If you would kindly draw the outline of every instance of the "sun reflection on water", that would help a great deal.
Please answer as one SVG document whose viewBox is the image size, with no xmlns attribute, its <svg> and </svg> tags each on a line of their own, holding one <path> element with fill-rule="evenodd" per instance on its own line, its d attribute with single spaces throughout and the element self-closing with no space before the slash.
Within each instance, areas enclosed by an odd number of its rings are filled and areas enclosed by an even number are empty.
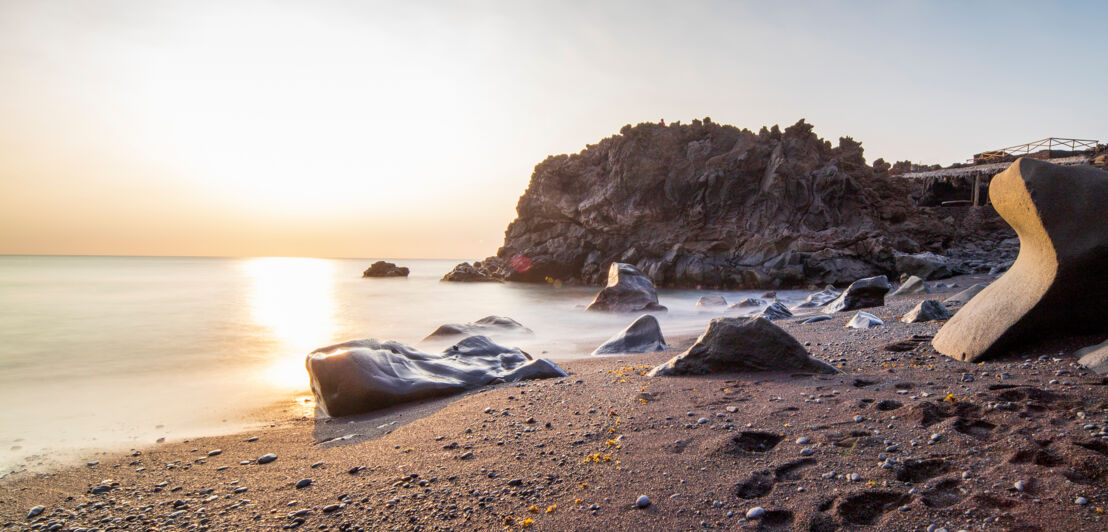
<svg viewBox="0 0 1108 532">
<path fill-rule="evenodd" d="M 305 354 L 328 343 L 335 326 L 334 271 L 333 264 L 326 260 L 306 258 L 257 258 L 246 261 L 244 268 L 251 282 L 250 303 L 253 318 L 257 324 L 269 330 L 275 343 L 272 363 L 265 373 L 266 380 L 273 385 L 285 388 L 306 388 L 308 381 L 304 361 Z"/>
</svg>

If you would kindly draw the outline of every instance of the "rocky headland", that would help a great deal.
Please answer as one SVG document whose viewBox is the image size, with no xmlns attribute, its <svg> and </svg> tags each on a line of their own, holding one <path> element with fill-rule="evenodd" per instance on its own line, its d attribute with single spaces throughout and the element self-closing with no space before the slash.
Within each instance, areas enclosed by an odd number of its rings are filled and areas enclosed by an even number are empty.
<svg viewBox="0 0 1108 532">
<path fill-rule="evenodd" d="M 913 202 L 913 183 L 888 175 L 886 164 L 867 165 L 861 144 L 846 136 L 834 144 L 818 137 L 804 120 L 782 130 L 776 126 L 754 131 L 715 123 L 706 118 L 687 124 L 625 126 L 619 133 L 572 155 L 554 155 L 537 165 L 497 255 L 463 268 L 468 275 L 446 280 L 492 280 L 602 284 L 613 261 L 634 265 L 661 287 L 745 288 L 844 285 L 861 278 L 884 274 L 894 279 L 910 267 L 917 276 L 921 260 L 931 277 L 985 272 L 1015 260 L 1016 236 L 991 209 L 923 208 Z"/>
</svg>

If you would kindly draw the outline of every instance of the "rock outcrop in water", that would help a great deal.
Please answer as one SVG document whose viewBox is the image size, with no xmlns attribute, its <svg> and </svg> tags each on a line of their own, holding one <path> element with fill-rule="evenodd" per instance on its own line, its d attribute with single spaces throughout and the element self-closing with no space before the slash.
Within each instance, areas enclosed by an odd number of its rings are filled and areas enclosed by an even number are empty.
<svg viewBox="0 0 1108 532">
<path fill-rule="evenodd" d="M 500 346 L 483 336 L 470 336 L 439 354 L 425 353 L 403 344 L 391 341 L 381 342 L 373 339 L 355 340 L 317 349 L 307 356 L 306 364 L 313 393 L 320 408 L 329 416 L 344 416 L 372 411 L 403 403 L 452 394 L 490 384 L 540 378 L 565 377 L 566 373 L 556 364 L 546 359 L 532 360 L 530 356 L 519 350 Z"/>
<path fill-rule="evenodd" d="M 972 362 L 997 354 L 1018 341 L 1072 333 L 1098 334 L 1108 332 L 1108 223 L 1104 210 L 1108 202 L 1108 172 L 1093 168 L 1065 167 L 1022 157 L 991 180 L 989 192 L 996 209 L 1015 230 L 1021 240 L 1018 258 L 1008 271 L 965 304 L 939 331 L 932 342 L 937 351 L 960 360 Z"/>
<path fill-rule="evenodd" d="M 512 318 L 490 315 L 473 322 L 464 324 L 454 323 L 441 325 L 423 340 L 427 340 L 466 335 L 486 335 L 496 333 L 532 334 L 532 330 L 524 326 Z"/>
<path fill-rule="evenodd" d="M 609 268 L 608 280 L 607 284 L 597 295 L 594 300 L 586 309 L 592 311 L 631 312 L 644 311 L 666 311 L 666 307 L 659 304 L 657 294 L 654 285 L 649 277 L 632 265 L 620 263 L 612 263 Z"/>
<path fill-rule="evenodd" d="M 660 286 L 739 288 L 839 284 L 874 275 L 895 273 L 897 253 L 945 252 L 953 245 L 973 245 L 973 223 L 944 221 L 951 214 L 941 209 L 918 209 L 909 197 L 911 185 L 905 180 L 889 178 L 866 164 L 860 144 L 845 136 L 836 145 L 818 138 L 803 120 L 781 131 L 777 126 L 757 133 L 704 120 L 682 125 L 639 124 L 572 155 L 553 156 L 537 165 L 497 256 L 484 260 L 479 270 L 489 276 L 514 281 L 602 284 L 609 264 L 617 261 L 635 265 Z"/>
<path fill-rule="evenodd" d="M 407 277 L 409 274 L 409 268 L 405 267 L 400 267 L 393 263 L 384 261 L 377 261 L 363 272 L 363 278 L 384 277 Z"/>
</svg>

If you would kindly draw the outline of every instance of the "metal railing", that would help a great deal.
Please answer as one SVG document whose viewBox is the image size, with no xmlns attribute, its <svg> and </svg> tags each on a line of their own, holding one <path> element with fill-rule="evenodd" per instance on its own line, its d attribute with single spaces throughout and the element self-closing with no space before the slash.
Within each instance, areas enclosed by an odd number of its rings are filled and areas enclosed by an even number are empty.
<svg viewBox="0 0 1108 532">
<path fill-rule="evenodd" d="M 1098 140 L 1049 137 L 1028 143 L 975 154 L 972 160 L 975 164 L 983 164 L 991 162 L 997 162 L 1009 157 L 1026 156 L 1046 149 L 1048 159 L 1052 157 L 1055 149 L 1067 151 L 1069 155 L 1079 151 L 1096 150 L 1099 144 Z"/>
</svg>

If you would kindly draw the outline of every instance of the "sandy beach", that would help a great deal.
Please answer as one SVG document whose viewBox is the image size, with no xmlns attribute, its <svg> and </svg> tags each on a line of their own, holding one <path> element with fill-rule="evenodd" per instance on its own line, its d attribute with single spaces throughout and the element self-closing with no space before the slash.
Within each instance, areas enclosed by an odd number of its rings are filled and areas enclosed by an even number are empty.
<svg viewBox="0 0 1108 532">
<path fill-rule="evenodd" d="M 1108 381 L 1074 364 L 1071 351 L 1101 338 L 1073 339 L 1019 349 L 1009 357 L 970 365 L 935 353 L 924 338 L 937 332 L 939 323 L 902 324 L 896 318 L 925 297 L 942 298 L 960 289 L 945 293 L 891 298 L 875 312 L 886 325 L 862 331 L 843 328 L 853 312 L 808 325 L 795 318 L 777 322 L 818 357 L 843 370 L 838 376 L 762 373 L 647 378 L 642 373 L 690 345 L 696 338 L 669 339 L 673 350 L 658 354 L 584 358 L 563 363 L 570 377 L 492 386 L 460 395 L 354 417 L 316 419 L 311 402 L 293 398 L 272 410 L 272 426 L 239 434 L 159 444 L 122 454 L 89 456 L 90 463 L 49 472 L 24 472 L 3 481 L 0 521 L 8 529 L 59 530 L 241 530 L 302 528 L 352 530 L 685 530 L 705 528 L 776 530 L 959 530 L 1103 530 L 1103 508 L 1107 507 L 1108 444 L 1104 442 Z M 884 346 L 913 338 L 907 351 L 887 351 Z M 982 278 L 955 278 L 962 287 Z M 644 509 L 635 504 L 643 494 L 650 500 Z M 271 463 L 259 463 L 260 456 L 277 455 Z"/>
</svg>

